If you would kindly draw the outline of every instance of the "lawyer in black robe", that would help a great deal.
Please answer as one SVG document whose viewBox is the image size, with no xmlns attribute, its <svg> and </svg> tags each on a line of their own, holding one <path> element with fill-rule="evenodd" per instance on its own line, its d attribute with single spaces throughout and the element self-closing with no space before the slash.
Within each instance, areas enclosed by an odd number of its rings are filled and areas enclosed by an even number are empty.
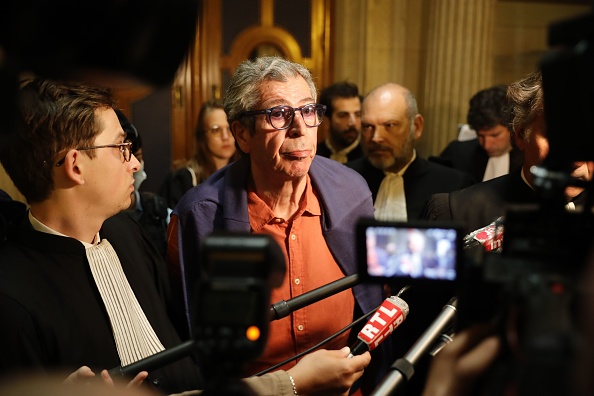
<svg viewBox="0 0 594 396">
<path fill-rule="evenodd" d="M 96 372 L 102 369 L 110 369 L 121 365 L 108 315 L 90 270 L 83 244 L 75 239 L 35 231 L 26 218 L 23 225 L 0 250 L 0 315 L 3 319 L 0 328 L 0 374 L 21 370 L 60 370 L 73 372 L 85 364 Z M 153 329 L 166 350 L 181 343 L 165 308 L 169 293 L 163 260 L 136 223 L 127 217 L 113 217 L 105 221 L 100 231 L 101 238 L 109 241 L 117 253 L 131 287 Z M 199 370 L 189 357 L 150 372 L 146 383 L 159 392 L 168 393 L 201 388 Z"/>
</svg>

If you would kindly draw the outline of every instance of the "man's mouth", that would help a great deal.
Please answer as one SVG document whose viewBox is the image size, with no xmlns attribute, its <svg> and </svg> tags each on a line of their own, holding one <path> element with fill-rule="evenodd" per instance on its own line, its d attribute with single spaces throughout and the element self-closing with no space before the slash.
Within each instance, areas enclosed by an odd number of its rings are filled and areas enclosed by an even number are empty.
<svg viewBox="0 0 594 396">
<path fill-rule="evenodd" d="M 310 157 L 311 151 L 309 150 L 297 150 L 299 151 L 294 151 L 281 153 L 281 155 L 285 158 L 292 160 L 301 160 Z"/>
</svg>

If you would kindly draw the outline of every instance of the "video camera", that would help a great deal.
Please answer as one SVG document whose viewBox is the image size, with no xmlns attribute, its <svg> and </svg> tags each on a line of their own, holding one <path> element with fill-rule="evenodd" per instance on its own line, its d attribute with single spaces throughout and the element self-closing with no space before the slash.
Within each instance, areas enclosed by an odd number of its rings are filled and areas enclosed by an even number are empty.
<svg viewBox="0 0 594 396">
<path fill-rule="evenodd" d="M 270 318 L 270 295 L 272 288 L 280 286 L 285 275 L 286 267 L 284 255 L 277 243 L 269 234 L 213 233 L 206 238 L 201 251 L 203 267 L 203 272 L 197 285 L 195 300 L 196 319 L 193 325 L 196 347 L 206 379 L 206 389 L 223 389 L 229 384 L 231 379 L 240 379 L 244 365 L 261 354 L 267 341 Z"/>
<path fill-rule="evenodd" d="M 405 238 L 413 229 L 424 234 L 427 240 L 438 240 L 449 231 L 456 235 L 456 225 L 362 222 L 358 233 L 360 274 L 364 280 L 399 285 L 403 283 L 422 286 L 437 285 L 451 287 L 457 297 L 456 330 L 481 322 L 492 322 L 498 326 L 505 350 L 501 359 L 486 380 L 491 394 L 504 394 L 505 386 L 511 385 L 520 394 L 556 395 L 572 393 L 573 364 L 580 340 L 578 310 L 581 300 L 581 277 L 592 253 L 594 237 L 594 220 L 592 212 L 594 189 L 591 182 L 574 181 L 570 176 L 571 165 L 576 161 L 594 161 L 594 14 L 584 16 L 550 26 L 550 44 L 556 46 L 540 63 L 543 84 L 544 108 L 550 151 L 542 166 L 532 169 L 539 199 L 535 205 L 509 206 L 501 221 L 495 222 L 491 231 L 496 237 L 504 235 L 502 246 L 487 253 L 481 243 L 474 247 L 467 243 L 460 249 L 458 233 L 451 256 L 456 258 L 454 277 L 436 277 L 429 260 L 413 277 L 389 264 L 379 270 L 377 245 L 385 249 L 394 241 Z M 585 199 L 581 211 L 571 212 L 566 210 L 564 192 L 569 185 L 584 188 Z M 434 252 L 427 255 L 439 256 Z"/>
</svg>

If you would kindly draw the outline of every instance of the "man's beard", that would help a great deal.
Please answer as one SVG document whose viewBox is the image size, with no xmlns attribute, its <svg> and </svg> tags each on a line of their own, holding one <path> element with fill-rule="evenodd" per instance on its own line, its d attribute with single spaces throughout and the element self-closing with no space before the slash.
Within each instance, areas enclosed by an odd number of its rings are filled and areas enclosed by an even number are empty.
<svg viewBox="0 0 594 396">
<path fill-rule="evenodd" d="M 349 129 L 342 131 L 338 133 L 333 133 L 334 137 L 336 144 L 337 144 L 343 147 L 347 147 L 349 146 L 356 140 L 360 133 L 354 128 L 349 128 Z M 351 135 L 346 136 L 348 135 L 346 134 L 350 132 L 355 137 L 351 138 Z"/>
<path fill-rule="evenodd" d="M 387 157 L 383 156 L 379 157 L 368 156 L 369 162 L 376 168 L 385 171 L 399 172 L 411 159 L 414 148 L 414 140 L 411 135 L 404 144 L 404 146 L 400 152 L 400 156 L 396 154 L 394 149 L 390 147 L 378 145 L 374 147 L 390 151 L 391 156 Z"/>
</svg>

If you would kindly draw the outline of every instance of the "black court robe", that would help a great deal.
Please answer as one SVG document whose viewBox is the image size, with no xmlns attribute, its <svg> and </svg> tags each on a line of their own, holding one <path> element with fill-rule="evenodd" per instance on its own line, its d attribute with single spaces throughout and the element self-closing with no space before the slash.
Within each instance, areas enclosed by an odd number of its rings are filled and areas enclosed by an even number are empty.
<svg viewBox="0 0 594 396">
<path fill-rule="evenodd" d="M 102 369 L 109 369 L 121 366 L 107 313 L 91 273 L 84 247 L 78 240 L 35 231 L 26 219 L 24 226 L 0 249 L 0 316 L 2 320 L 0 327 L 0 374 L 23 370 L 30 372 L 34 370 L 72 372 L 85 364 L 97 373 Z M 166 349 L 179 345 L 181 342 L 167 314 L 166 305 L 168 290 L 163 259 L 150 243 L 137 224 L 125 217 L 107 219 L 99 234 L 111 243 L 118 255 L 127 278 L 150 323 Z M 189 357 L 149 373 L 147 384 L 162 393 L 170 393 L 199 388 L 201 384 L 198 368 Z"/>
</svg>

